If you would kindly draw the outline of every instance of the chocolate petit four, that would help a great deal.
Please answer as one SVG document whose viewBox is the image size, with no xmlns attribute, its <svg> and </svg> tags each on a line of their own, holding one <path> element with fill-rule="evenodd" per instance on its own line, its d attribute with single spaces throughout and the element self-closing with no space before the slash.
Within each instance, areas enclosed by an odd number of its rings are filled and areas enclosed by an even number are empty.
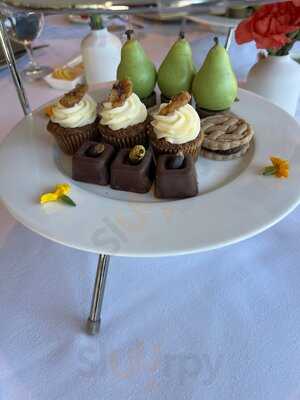
<svg viewBox="0 0 300 400">
<path fill-rule="evenodd" d="M 72 162 L 72 177 L 74 180 L 101 185 L 108 185 L 110 181 L 110 165 L 115 154 L 114 148 L 109 144 L 88 141 L 82 145 L 82 146 L 73 157 Z"/>
<path fill-rule="evenodd" d="M 190 155 L 184 156 L 182 152 L 180 152 L 176 155 L 162 155 L 158 157 L 155 182 L 155 197 L 161 198 L 176 199 L 196 196 L 198 193 L 197 176 L 193 157 Z"/>
<path fill-rule="evenodd" d="M 118 190 L 140 193 L 145 193 L 149 191 L 152 185 L 154 174 L 154 162 L 151 150 L 149 149 L 146 150 L 143 146 L 138 145 L 130 149 L 121 149 L 118 153 L 111 166 L 111 188 Z"/>
</svg>

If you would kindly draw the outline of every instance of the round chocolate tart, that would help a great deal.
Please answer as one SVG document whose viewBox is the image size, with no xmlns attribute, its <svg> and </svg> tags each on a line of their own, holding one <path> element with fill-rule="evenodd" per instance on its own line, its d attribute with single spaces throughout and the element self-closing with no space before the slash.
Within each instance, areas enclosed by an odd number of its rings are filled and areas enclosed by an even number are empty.
<svg viewBox="0 0 300 400">
<path fill-rule="evenodd" d="M 113 130 L 106 125 L 98 124 L 98 130 L 102 138 L 103 142 L 108 143 L 112 145 L 117 149 L 124 148 L 130 148 L 136 145 L 148 145 L 148 139 L 147 128 L 149 124 L 149 117 L 144 122 L 125 128 L 126 129 Z"/>
<path fill-rule="evenodd" d="M 75 128 L 66 128 L 62 127 L 58 124 L 53 122 L 50 120 L 47 125 L 47 130 L 54 136 L 56 140 L 58 145 L 63 152 L 69 155 L 74 155 L 78 151 L 82 144 L 89 140 L 95 140 L 99 135 L 97 125 L 98 127 L 98 119 L 96 119 L 94 123 L 86 125 L 81 127 Z"/>
</svg>

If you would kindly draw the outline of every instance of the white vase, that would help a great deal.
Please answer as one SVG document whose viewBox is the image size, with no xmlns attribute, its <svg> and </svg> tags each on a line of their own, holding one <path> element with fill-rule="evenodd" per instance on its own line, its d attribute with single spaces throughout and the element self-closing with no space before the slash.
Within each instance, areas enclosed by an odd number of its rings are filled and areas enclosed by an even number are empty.
<svg viewBox="0 0 300 400">
<path fill-rule="evenodd" d="M 300 65 L 295 62 L 289 55 L 284 56 L 269 56 L 265 58 L 260 58 L 256 64 L 249 71 L 246 84 L 246 89 L 254 92 L 268 99 L 282 108 L 292 115 L 295 116 L 300 89 Z"/>
<path fill-rule="evenodd" d="M 82 40 L 81 47 L 81 51 L 84 63 L 86 80 L 89 85 L 115 80 L 116 76 L 117 68 L 120 62 L 120 57 L 122 44 L 118 37 L 111 33 L 106 28 L 104 29 L 93 30 Z"/>
</svg>

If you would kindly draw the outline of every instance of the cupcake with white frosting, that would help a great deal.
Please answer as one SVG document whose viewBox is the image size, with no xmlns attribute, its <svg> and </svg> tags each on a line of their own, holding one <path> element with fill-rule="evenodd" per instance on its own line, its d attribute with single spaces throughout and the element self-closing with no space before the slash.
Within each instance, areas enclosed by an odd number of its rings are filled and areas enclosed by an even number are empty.
<svg viewBox="0 0 300 400">
<path fill-rule="evenodd" d="M 148 141 L 147 128 L 149 121 L 147 109 L 136 94 L 132 90 L 132 83 L 128 80 L 124 80 L 115 82 L 108 100 L 103 103 L 99 113 L 100 120 L 98 128 L 104 142 L 111 144 L 117 149 L 124 148 L 130 148 L 136 145 L 146 145 Z"/>
<path fill-rule="evenodd" d="M 198 156 L 204 136 L 201 132 L 201 123 L 198 114 L 195 110 L 189 103 L 191 97 L 188 92 L 181 92 L 181 93 L 173 97 L 170 102 L 161 104 L 158 111 L 154 113 L 149 130 L 149 134 L 152 146 L 156 155 L 163 154 L 174 154 L 181 152 L 185 155 L 192 155 L 196 160 Z"/>
<path fill-rule="evenodd" d="M 79 85 L 73 90 L 64 95 L 59 101 L 51 106 L 50 119 L 46 129 L 54 136 L 59 146 L 64 153 L 71 155 L 75 154 L 84 142 L 88 140 L 94 140 L 98 134 L 97 129 L 98 122 L 97 113 L 97 104 L 87 93 L 87 85 Z"/>
</svg>

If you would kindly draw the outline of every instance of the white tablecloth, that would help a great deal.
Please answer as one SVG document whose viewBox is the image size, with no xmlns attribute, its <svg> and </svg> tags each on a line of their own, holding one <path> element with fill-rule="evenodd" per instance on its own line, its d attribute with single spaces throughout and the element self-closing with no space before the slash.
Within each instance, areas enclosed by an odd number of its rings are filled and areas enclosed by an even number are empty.
<svg viewBox="0 0 300 400">
<path fill-rule="evenodd" d="M 81 252 L 51 242 L 31 232 L 15 221 L 4 208 L 0 206 L 0 400 L 95 399 L 241 400 L 300 400 L 300 289 L 299 208 L 276 226 L 254 238 L 219 250 L 190 256 L 156 259 L 112 258 L 104 302 L 102 331 L 99 337 L 89 337 L 84 332 L 85 320 L 88 314 L 97 259 L 96 255 Z M 51 43 L 51 47 L 40 52 L 37 59 L 52 65 L 65 61 L 77 53 L 80 39 L 87 31 L 85 27 L 67 25 L 61 17 L 51 17 L 41 40 Z M 8 72 L 0 72 L 1 103 L 0 112 L 0 134 L 2 139 L 22 115 Z M 174 38 L 179 26 L 173 24 L 155 25 L 147 29 L 148 34 L 140 39 L 158 65 Z M 240 78 L 244 78 L 247 71 L 256 58 L 253 45 L 238 47 L 233 43 L 231 50 L 234 66 Z M 189 24 L 187 30 L 191 39 L 197 66 L 211 45 L 212 34 L 201 32 L 198 25 Z M 33 109 L 60 94 L 41 83 L 26 85 Z"/>
</svg>

